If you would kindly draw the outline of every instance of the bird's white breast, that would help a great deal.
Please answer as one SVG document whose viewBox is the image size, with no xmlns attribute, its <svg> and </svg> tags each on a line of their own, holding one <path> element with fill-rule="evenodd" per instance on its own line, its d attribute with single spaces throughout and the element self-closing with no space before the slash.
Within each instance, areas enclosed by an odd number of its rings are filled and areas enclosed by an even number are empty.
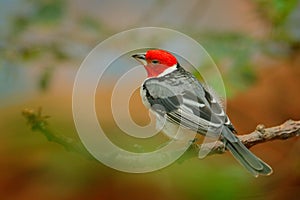
<svg viewBox="0 0 300 200">
<path fill-rule="evenodd" d="M 143 84 L 140 88 L 140 94 L 142 101 L 146 108 L 150 109 L 151 107 L 150 103 L 148 101 L 146 96 L 146 92 L 143 88 Z"/>
</svg>

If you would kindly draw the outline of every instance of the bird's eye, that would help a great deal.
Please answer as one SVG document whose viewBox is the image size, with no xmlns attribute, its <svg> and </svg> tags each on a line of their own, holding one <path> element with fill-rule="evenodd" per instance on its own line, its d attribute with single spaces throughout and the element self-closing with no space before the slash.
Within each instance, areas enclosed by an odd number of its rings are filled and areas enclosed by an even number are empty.
<svg viewBox="0 0 300 200">
<path fill-rule="evenodd" d="M 158 64 L 160 62 L 157 60 L 152 60 L 152 62 L 151 60 L 152 64 Z"/>
</svg>

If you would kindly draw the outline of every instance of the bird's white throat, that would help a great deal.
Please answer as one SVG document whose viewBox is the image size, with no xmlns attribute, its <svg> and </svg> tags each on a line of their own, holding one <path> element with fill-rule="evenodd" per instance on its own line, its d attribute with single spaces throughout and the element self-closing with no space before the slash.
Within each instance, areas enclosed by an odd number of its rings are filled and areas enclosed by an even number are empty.
<svg viewBox="0 0 300 200">
<path fill-rule="evenodd" d="M 157 76 L 157 77 L 161 77 L 166 75 L 176 70 L 177 68 L 177 64 L 176 64 L 172 66 L 163 71 L 162 73 Z"/>
</svg>

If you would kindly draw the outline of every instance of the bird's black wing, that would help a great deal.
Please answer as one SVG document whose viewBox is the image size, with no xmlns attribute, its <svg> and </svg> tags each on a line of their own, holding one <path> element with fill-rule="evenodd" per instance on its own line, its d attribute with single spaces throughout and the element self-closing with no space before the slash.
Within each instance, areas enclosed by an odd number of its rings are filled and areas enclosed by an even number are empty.
<svg viewBox="0 0 300 200">
<path fill-rule="evenodd" d="M 159 78 L 148 79 L 144 84 L 143 89 L 145 91 L 147 100 L 151 104 L 151 109 L 160 114 L 165 116 L 169 121 L 187 128 L 202 134 L 206 134 L 209 130 L 209 133 L 215 136 L 219 136 L 223 127 L 223 126 L 228 118 L 221 107 L 213 96 L 199 83 L 195 77 L 188 73 L 183 74 L 183 76 L 181 71 L 180 75 L 172 74 L 168 75 L 177 77 Z M 232 140 L 236 140 L 235 136 L 227 136 Z"/>
</svg>

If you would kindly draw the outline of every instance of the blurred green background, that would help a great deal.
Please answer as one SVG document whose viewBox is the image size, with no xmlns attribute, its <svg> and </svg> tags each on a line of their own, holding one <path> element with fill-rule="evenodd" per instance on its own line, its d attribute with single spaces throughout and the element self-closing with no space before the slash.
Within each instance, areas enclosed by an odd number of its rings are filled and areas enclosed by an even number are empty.
<svg viewBox="0 0 300 200">
<path fill-rule="evenodd" d="M 254 146 L 251 150 L 273 167 L 274 173 L 271 177 L 252 178 L 229 154 L 210 156 L 202 160 L 191 158 L 181 163 L 177 162 L 168 167 L 158 171 L 146 174 L 129 174 L 116 171 L 76 153 L 66 151 L 63 146 L 49 141 L 39 132 L 32 132 L 21 113 L 24 108 L 37 108 L 41 106 L 45 115 L 49 115 L 48 126 L 53 133 L 66 136 L 78 140 L 72 116 L 72 89 L 76 72 L 86 55 L 101 41 L 116 33 L 133 28 L 147 26 L 157 26 L 178 30 L 190 36 L 202 44 L 215 61 L 224 78 L 227 95 L 227 113 L 240 134 L 250 133 L 260 123 L 270 126 L 278 125 L 289 119 L 300 120 L 300 78 L 300 2 L 296 0 L 287 1 L 281 0 L 228 0 L 224 1 L 194 0 L 187 1 L 155 0 L 146 1 L 130 0 L 119 1 L 109 0 L 96 1 L 62 0 L 1 0 L 0 5 L 0 154 L 0 199 L 202 199 L 298 199 L 300 195 L 300 146 L 299 139 L 295 138 L 285 141 L 276 141 Z M 133 96 L 130 109 L 134 120 L 140 124 L 146 124 L 148 119 L 137 92 Z M 100 109 L 98 113 L 104 120 L 106 128 L 110 130 L 112 136 L 119 134 L 107 107 L 104 111 Z M 109 82 L 106 91 L 100 95 L 109 103 L 111 92 Z"/>
</svg>

